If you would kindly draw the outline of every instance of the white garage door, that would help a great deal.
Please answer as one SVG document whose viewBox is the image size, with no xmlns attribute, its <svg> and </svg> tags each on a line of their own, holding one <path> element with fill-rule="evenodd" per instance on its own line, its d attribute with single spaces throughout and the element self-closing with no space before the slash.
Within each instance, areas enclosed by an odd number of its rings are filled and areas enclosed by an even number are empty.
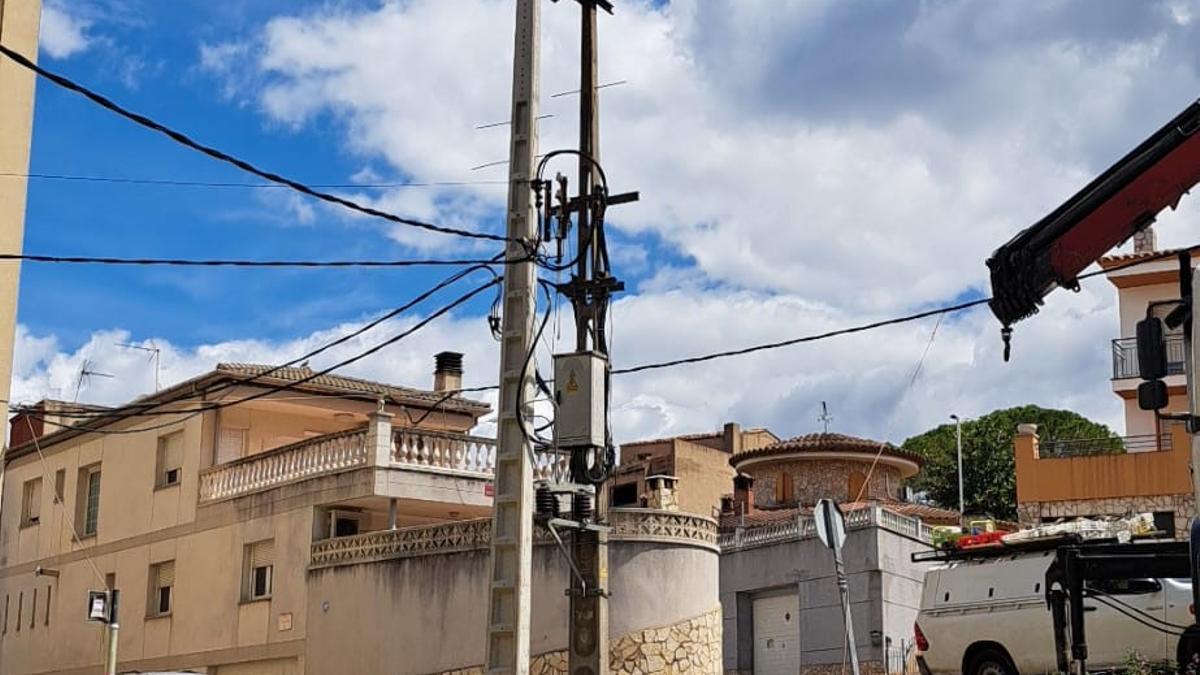
<svg viewBox="0 0 1200 675">
<path fill-rule="evenodd" d="M 793 675 L 798 672 L 800 640 L 799 636 L 798 597 L 795 593 L 754 599 L 753 604 L 753 622 L 754 650 L 753 671 L 755 675 Z"/>
</svg>

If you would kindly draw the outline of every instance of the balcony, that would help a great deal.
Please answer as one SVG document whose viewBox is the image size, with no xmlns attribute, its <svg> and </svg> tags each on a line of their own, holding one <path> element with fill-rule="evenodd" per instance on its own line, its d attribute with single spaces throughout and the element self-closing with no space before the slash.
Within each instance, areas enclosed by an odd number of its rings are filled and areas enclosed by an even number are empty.
<svg viewBox="0 0 1200 675">
<path fill-rule="evenodd" d="M 1060 458 L 1120 454 L 1129 452 L 1168 451 L 1172 449 L 1172 434 L 1167 431 L 1159 435 L 1153 434 L 1121 437 L 1115 436 L 1100 438 L 1062 440 L 1042 442 L 1039 446 L 1040 458 Z"/>
<path fill-rule="evenodd" d="M 408 471 L 490 481 L 494 473 L 496 445 L 493 439 L 450 433 L 400 428 L 390 430 L 391 442 L 386 452 L 376 452 L 376 438 L 384 438 L 390 427 L 385 425 L 379 435 L 374 437 L 367 428 L 325 435 L 283 446 L 206 469 L 200 473 L 200 502 L 205 503 L 234 498 L 279 487 L 301 481 L 370 467 Z M 533 477 L 540 480 L 566 471 L 566 457 L 539 451 L 534 458 Z"/>
<path fill-rule="evenodd" d="M 1138 370 L 1136 338 L 1119 338 L 1112 340 L 1113 379 L 1122 379 L 1135 378 L 1139 376 Z M 1179 334 L 1170 334 L 1165 337 L 1167 356 L 1167 375 L 1184 375 L 1186 355 L 1184 347 L 1183 336 Z"/>
</svg>

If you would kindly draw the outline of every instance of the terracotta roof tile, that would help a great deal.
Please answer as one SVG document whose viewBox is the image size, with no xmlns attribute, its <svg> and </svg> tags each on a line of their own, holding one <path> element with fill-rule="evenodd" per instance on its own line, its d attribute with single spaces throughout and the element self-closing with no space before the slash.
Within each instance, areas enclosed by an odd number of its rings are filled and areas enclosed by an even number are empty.
<svg viewBox="0 0 1200 675">
<path fill-rule="evenodd" d="M 730 460 L 731 465 L 736 466 L 746 459 L 781 454 L 789 454 L 799 452 L 848 452 L 875 455 L 883 448 L 883 454 L 915 462 L 920 467 L 924 461 L 920 455 L 898 448 L 890 443 L 871 440 L 838 433 L 824 432 L 799 436 L 735 455 Z"/>
<path fill-rule="evenodd" d="M 492 409 L 488 404 L 456 396 L 441 402 L 443 393 L 399 386 L 334 374 L 325 374 L 305 382 L 301 386 L 353 394 L 378 395 L 402 401 L 406 400 L 432 404 L 440 402 L 440 406 L 448 410 L 472 413 L 483 413 Z M 235 377 L 256 378 L 271 370 L 275 366 L 243 363 L 219 363 L 216 368 L 217 372 Z M 307 367 L 288 367 L 279 369 L 254 383 L 267 383 L 272 381 L 295 382 L 313 375 L 314 371 Z"/>
</svg>

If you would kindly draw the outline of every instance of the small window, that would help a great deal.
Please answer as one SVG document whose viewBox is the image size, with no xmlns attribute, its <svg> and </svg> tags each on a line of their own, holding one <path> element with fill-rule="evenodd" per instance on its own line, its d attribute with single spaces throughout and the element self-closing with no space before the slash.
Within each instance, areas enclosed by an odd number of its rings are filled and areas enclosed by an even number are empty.
<svg viewBox="0 0 1200 675">
<path fill-rule="evenodd" d="M 156 487 L 164 487 L 178 485 L 180 481 L 183 461 L 183 431 L 179 431 L 158 437 L 157 454 Z"/>
<path fill-rule="evenodd" d="M 794 500 L 794 484 L 792 476 L 789 472 L 780 472 L 777 477 L 777 481 L 775 487 L 775 502 L 778 504 L 791 504 Z"/>
<path fill-rule="evenodd" d="M 610 504 L 615 507 L 628 506 L 632 506 L 638 504 L 638 485 L 635 481 L 621 485 L 614 486 L 612 490 Z"/>
<path fill-rule="evenodd" d="M 174 560 L 151 565 L 149 574 L 150 586 L 148 595 L 149 603 L 147 615 L 151 617 L 159 617 L 169 615 L 172 610 L 174 578 Z"/>
<path fill-rule="evenodd" d="M 9 616 L 9 609 L 10 597 L 7 593 L 5 596 L 3 614 L 3 621 L 2 628 L 0 628 L 0 635 L 7 634 L 8 630 Z"/>
<path fill-rule="evenodd" d="M 44 619 L 44 626 L 48 627 L 50 623 L 51 600 L 52 588 L 51 586 L 46 586 L 46 596 Z"/>
<path fill-rule="evenodd" d="M 21 630 L 21 622 L 23 614 L 23 591 L 18 594 L 17 611 L 15 625 L 18 634 Z"/>
<path fill-rule="evenodd" d="M 21 525 L 26 526 L 37 525 L 40 521 L 40 517 L 42 486 L 42 478 L 37 478 L 25 482 L 23 486 Z"/>
<path fill-rule="evenodd" d="M 65 481 L 66 469 L 58 469 L 55 474 L 55 503 L 62 504 L 64 500 L 65 490 Z"/>
<path fill-rule="evenodd" d="M 37 603 L 38 592 L 36 588 L 33 589 L 31 604 L 31 612 L 29 626 L 30 629 L 35 628 Z"/>
<path fill-rule="evenodd" d="M 78 524 L 81 537 L 93 537 L 100 522 L 100 465 L 97 464 L 79 469 L 79 491 Z"/>
<path fill-rule="evenodd" d="M 248 545 L 245 550 L 244 577 L 244 599 L 250 601 L 270 598 L 272 592 L 274 559 L 274 540 L 265 540 Z"/>
<path fill-rule="evenodd" d="M 340 537 L 353 536 L 359 534 L 360 523 L 358 517 L 336 517 L 334 527 L 334 537 Z"/>
</svg>

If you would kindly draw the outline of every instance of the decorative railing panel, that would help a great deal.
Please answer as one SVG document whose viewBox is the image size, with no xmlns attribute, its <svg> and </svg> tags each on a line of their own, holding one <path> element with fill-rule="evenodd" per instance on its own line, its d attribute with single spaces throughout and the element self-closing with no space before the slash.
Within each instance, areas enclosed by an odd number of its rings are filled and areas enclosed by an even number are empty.
<svg viewBox="0 0 1200 675">
<path fill-rule="evenodd" d="M 717 539 L 717 544 L 723 553 L 794 541 L 798 541 L 817 537 L 816 524 L 811 516 L 802 515 L 790 520 L 747 528 L 738 528 L 720 533 Z M 854 530 L 879 527 L 901 535 L 928 542 L 931 534 L 931 528 L 918 519 L 895 513 L 881 507 L 855 509 L 845 514 L 846 530 Z"/>
<path fill-rule="evenodd" d="M 213 501 L 251 493 L 301 480 L 365 465 L 368 461 L 365 429 L 323 436 L 279 447 L 204 470 L 199 477 L 200 501 Z"/>
<path fill-rule="evenodd" d="M 1136 338 L 1119 338 L 1112 341 L 1113 379 L 1124 379 L 1135 378 L 1139 376 L 1138 367 Z M 1164 339 L 1167 356 L 1167 375 L 1181 375 L 1185 373 L 1186 355 L 1185 345 L 1182 334 L 1168 334 Z"/>
<path fill-rule="evenodd" d="M 386 530 L 324 540 L 311 544 L 311 569 L 487 549 L 490 543 L 491 518 L 482 518 L 392 530 Z M 610 541 L 675 543 L 717 550 L 717 523 L 709 518 L 680 512 L 636 509 L 613 509 L 610 513 Z M 534 545 L 552 545 L 554 539 L 540 526 L 535 529 Z"/>
<path fill-rule="evenodd" d="M 475 474 L 481 477 L 490 477 L 494 474 L 496 447 L 495 439 L 440 432 L 420 431 L 398 427 L 393 433 L 392 463 L 402 466 L 435 471 L 451 471 L 456 473 Z M 567 458 L 565 454 L 556 454 L 540 451 L 534 457 L 533 475 L 535 480 L 565 475 Z"/>
</svg>

